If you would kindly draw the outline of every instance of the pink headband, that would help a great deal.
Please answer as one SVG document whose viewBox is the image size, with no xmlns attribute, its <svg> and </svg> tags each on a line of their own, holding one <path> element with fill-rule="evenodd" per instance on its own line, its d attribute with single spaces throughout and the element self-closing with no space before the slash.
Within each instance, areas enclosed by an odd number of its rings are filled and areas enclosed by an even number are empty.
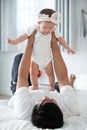
<svg viewBox="0 0 87 130">
<path fill-rule="evenodd" d="M 59 14 L 56 12 L 52 14 L 50 18 L 49 15 L 43 14 L 39 14 L 38 17 L 38 22 L 47 21 L 51 22 L 55 24 L 57 24 L 61 22 L 61 14 L 59 12 Z"/>
</svg>

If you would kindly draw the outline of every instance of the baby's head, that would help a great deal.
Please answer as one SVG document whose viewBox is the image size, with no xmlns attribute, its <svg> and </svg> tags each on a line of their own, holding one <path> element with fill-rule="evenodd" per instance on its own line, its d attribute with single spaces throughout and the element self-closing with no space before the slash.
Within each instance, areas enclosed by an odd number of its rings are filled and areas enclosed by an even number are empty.
<svg viewBox="0 0 87 130">
<path fill-rule="evenodd" d="M 41 33 L 44 33 L 42 34 L 47 35 L 53 31 L 55 26 L 57 23 L 57 15 L 56 11 L 55 11 L 51 9 L 44 9 L 40 11 L 39 14 L 38 19 L 38 23 Z"/>
</svg>

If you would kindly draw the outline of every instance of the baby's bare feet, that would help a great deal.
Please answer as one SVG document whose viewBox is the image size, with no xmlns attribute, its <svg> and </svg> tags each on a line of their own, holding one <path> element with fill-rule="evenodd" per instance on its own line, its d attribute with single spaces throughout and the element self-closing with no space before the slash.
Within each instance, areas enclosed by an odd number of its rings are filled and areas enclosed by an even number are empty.
<svg viewBox="0 0 87 130">
<path fill-rule="evenodd" d="M 38 89 L 38 87 L 30 86 L 29 89 L 29 91 L 36 90 Z"/>
<path fill-rule="evenodd" d="M 71 86 L 73 86 L 74 81 L 76 78 L 74 74 L 71 74 L 70 77 L 69 81 Z"/>
<path fill-rule="evenodd" d="M 55 90 L 54 86 L 52 87 L 50 87 L 50 91 L 54 91 Z"/>
</svg>

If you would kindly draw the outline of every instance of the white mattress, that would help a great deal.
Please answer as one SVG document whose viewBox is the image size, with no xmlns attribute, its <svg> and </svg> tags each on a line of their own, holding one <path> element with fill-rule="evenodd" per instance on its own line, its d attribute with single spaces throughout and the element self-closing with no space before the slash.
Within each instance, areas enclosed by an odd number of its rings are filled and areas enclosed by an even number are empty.
<svg viewBox="0 0 87 130">
<path fill-rule="evenodd" d="M 79 100 L 81 113 L 80 116 L 73 116 L 67 119 L 66 122 L 65 122 L 63 127 L 59 129 L 55 129 L 58 130 L 87 130 L 87 90 L 86 90 L 87 88 L 85 87 L 86 88 L 84 91 L 84 86 L 82 87 L 83 89 L 79 89 L 78 86 L 77 81 L 80 83 L 81 79 L 79 80 L 76 80 L 75 82 L 75 86 L 76 84 L 75 89 L 76 93 Z M 38 128 L 34 127 L 31 123 L 31 122 L 23 120 L 20 120 L 15 117 L 14 114 L 13 110 L 10 108 L 9 108 L 8 104 L 8 100 L 0 100 L 0 130 L 38 130 Z M 87 80 L 85 80 L 86 81 L 87 83 Z M 83 85 L 82 83 L 81 85 Z M 42 130 L 41 128 L 40 130 Z M 87 87 L 87 84 L 86 85 Z"/>
</svg>

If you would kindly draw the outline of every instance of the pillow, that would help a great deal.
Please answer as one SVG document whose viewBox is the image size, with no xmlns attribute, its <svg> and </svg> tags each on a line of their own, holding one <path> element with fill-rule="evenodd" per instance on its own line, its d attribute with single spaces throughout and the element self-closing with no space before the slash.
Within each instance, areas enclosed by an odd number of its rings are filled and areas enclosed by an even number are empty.
<svg viewBox="0 0 87 130">
<path fill-rule="evenodd" d="M 80 107 L 80 111 L 82 115 L 83 114 L 86 115 L 87 113 L 87 100 L 86 102 L 87 96 L 87 74 L 80 74 L 76 75 L 76 80 L 75 78 L 74 85 L 73 86 L 76 92 L 79 103 Z"/>
<path fill-rule="evenodd" d="M 73 84 L 74 88 L 74 89 L 79 90 L 83 90 L 87 91 L 87 74 L 80 74 L 76 75 L 76 80 L 75 78 L 74 85 Z"/>
</svg>

